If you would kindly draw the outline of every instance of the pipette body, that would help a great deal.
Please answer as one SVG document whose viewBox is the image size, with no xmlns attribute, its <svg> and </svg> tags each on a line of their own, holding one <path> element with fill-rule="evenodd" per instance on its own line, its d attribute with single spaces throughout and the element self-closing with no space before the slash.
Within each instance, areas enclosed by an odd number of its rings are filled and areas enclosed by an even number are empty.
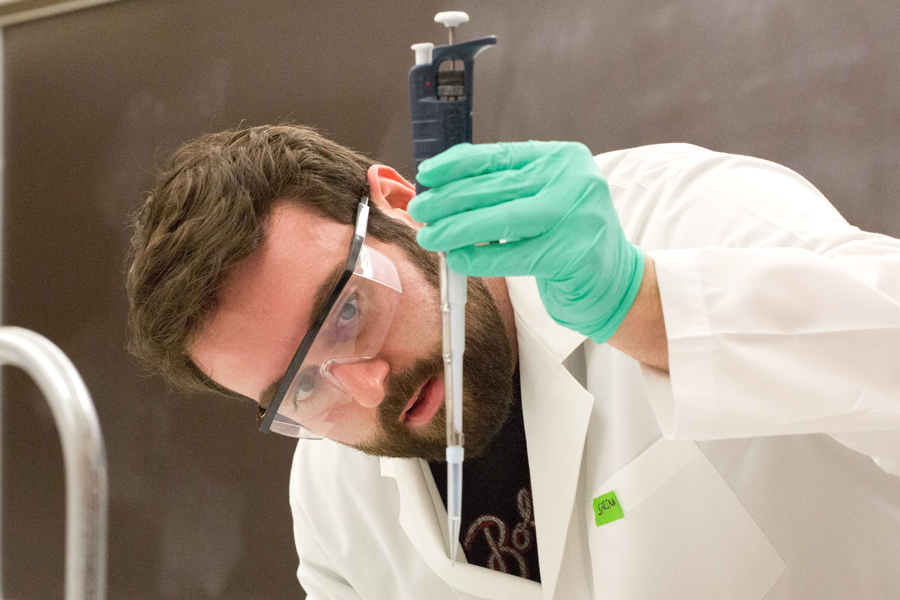
<svg viewBox="0 0 900 600">
<path fill-rule="evenodd" d="M 469 20 L 465 12 L 438 13 L 434 20 L 450 28 L 450 45 L 434 47 L 431 43 L 414 44 L 412 48 L 416 54 L 416 65 L 410 72 L 409 78 L 414 158 L 416 170 L 421 162 L 438 154 L 458 143 L 472 142 L 472 107 L 474 58 L 483 48 L 496 44 L 496 36 L 454 44 L 453 35 L 456 26 Z M 445 253 L 439 253 L 443 344 L 445 407 L 447 427 L 447 498 L 449 555 L 452 565 L 456 560 L 461 519 L 462 489 L 462 470 L 464 451 L 462 396 L 463 392 L 463 357 L 465 346 L 466 277 L 448 268 Z M 426 189 L 417 182 L 416 189 L 419 194 Z"/>
</svg>

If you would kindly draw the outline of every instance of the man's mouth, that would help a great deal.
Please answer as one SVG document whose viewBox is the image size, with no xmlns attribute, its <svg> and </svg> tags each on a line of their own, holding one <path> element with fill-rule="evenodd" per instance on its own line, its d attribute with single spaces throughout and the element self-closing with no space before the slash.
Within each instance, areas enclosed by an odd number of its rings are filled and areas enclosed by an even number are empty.
<svg viewBox="0 0 900 600">
<path fill-rule="evenodd" d="M 405 423 L 409 426 L 418 426 L 426 424 L 431 421 L 443 402 L 443 377 L 435 376 L 425 381 L 416 392 L 400 414 L 399 421 Z"/>
</svg>

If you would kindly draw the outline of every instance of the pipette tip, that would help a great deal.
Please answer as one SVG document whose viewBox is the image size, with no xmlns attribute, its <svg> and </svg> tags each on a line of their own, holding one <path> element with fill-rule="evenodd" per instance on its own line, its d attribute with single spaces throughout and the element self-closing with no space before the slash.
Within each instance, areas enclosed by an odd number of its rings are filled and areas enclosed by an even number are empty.
<svg viewBox="0 0 900 600">
<path fill-rule="evenodd" d="M 449 531 L 450 535 L 449 542 L 449 550 L 451 565 L 452 567 L 456 561 L 459 542 L 460 519 L 449 519 Z"/>
</svg>

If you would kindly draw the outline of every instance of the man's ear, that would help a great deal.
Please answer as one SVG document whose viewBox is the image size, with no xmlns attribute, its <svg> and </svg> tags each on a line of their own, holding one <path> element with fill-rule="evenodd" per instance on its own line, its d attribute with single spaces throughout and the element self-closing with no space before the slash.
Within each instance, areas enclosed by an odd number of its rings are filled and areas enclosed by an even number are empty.
<svg viewBox="0 0 900 600">
<path fill-rule="evenodd" d="M 367 173 L 370 190 L 370 201 L 376 205 L 382 212 L 391 217 L 402 221 L 417 229 L 421 227 L 421 224 L 411 219 L 406 210 L 408 204 L 416 194 L 415 186 L 390 167 L 376 164 L 371 166 Z"/>
</svg>

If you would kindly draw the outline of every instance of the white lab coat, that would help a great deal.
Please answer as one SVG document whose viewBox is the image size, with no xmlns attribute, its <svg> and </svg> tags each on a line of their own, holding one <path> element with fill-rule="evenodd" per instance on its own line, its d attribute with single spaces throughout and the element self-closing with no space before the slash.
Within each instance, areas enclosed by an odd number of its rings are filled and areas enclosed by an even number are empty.
<svg viewBox="0 0 900 600">
<path fill-rule="evenodd" d="M 688 145 L 662 145 L 597 156 L 628 237 L 655 257 L 669 341 L 670 374 L 663 374 L 555 324 L 545 312 L 531 278 L 508 279 L 518 334 L 523 405 L 542 584 L 468 564 L 448 565 L 444 507 L 423 461 L 372 458 L 327 441 L 299 443 L 292 470 L 291 498 L 300 563 L 298 575 L 310 598 L 403 598 L 755 600 L 887 599 L 900 597 L 900 478 L 887 472 L 900 472 L 900 241 L 851 228 L 809 183 L 785 168 L 762 161 L 714 153 Z M 591 500 L 614 490 L 625 517 L 597 527 Z"/>
</svg>

